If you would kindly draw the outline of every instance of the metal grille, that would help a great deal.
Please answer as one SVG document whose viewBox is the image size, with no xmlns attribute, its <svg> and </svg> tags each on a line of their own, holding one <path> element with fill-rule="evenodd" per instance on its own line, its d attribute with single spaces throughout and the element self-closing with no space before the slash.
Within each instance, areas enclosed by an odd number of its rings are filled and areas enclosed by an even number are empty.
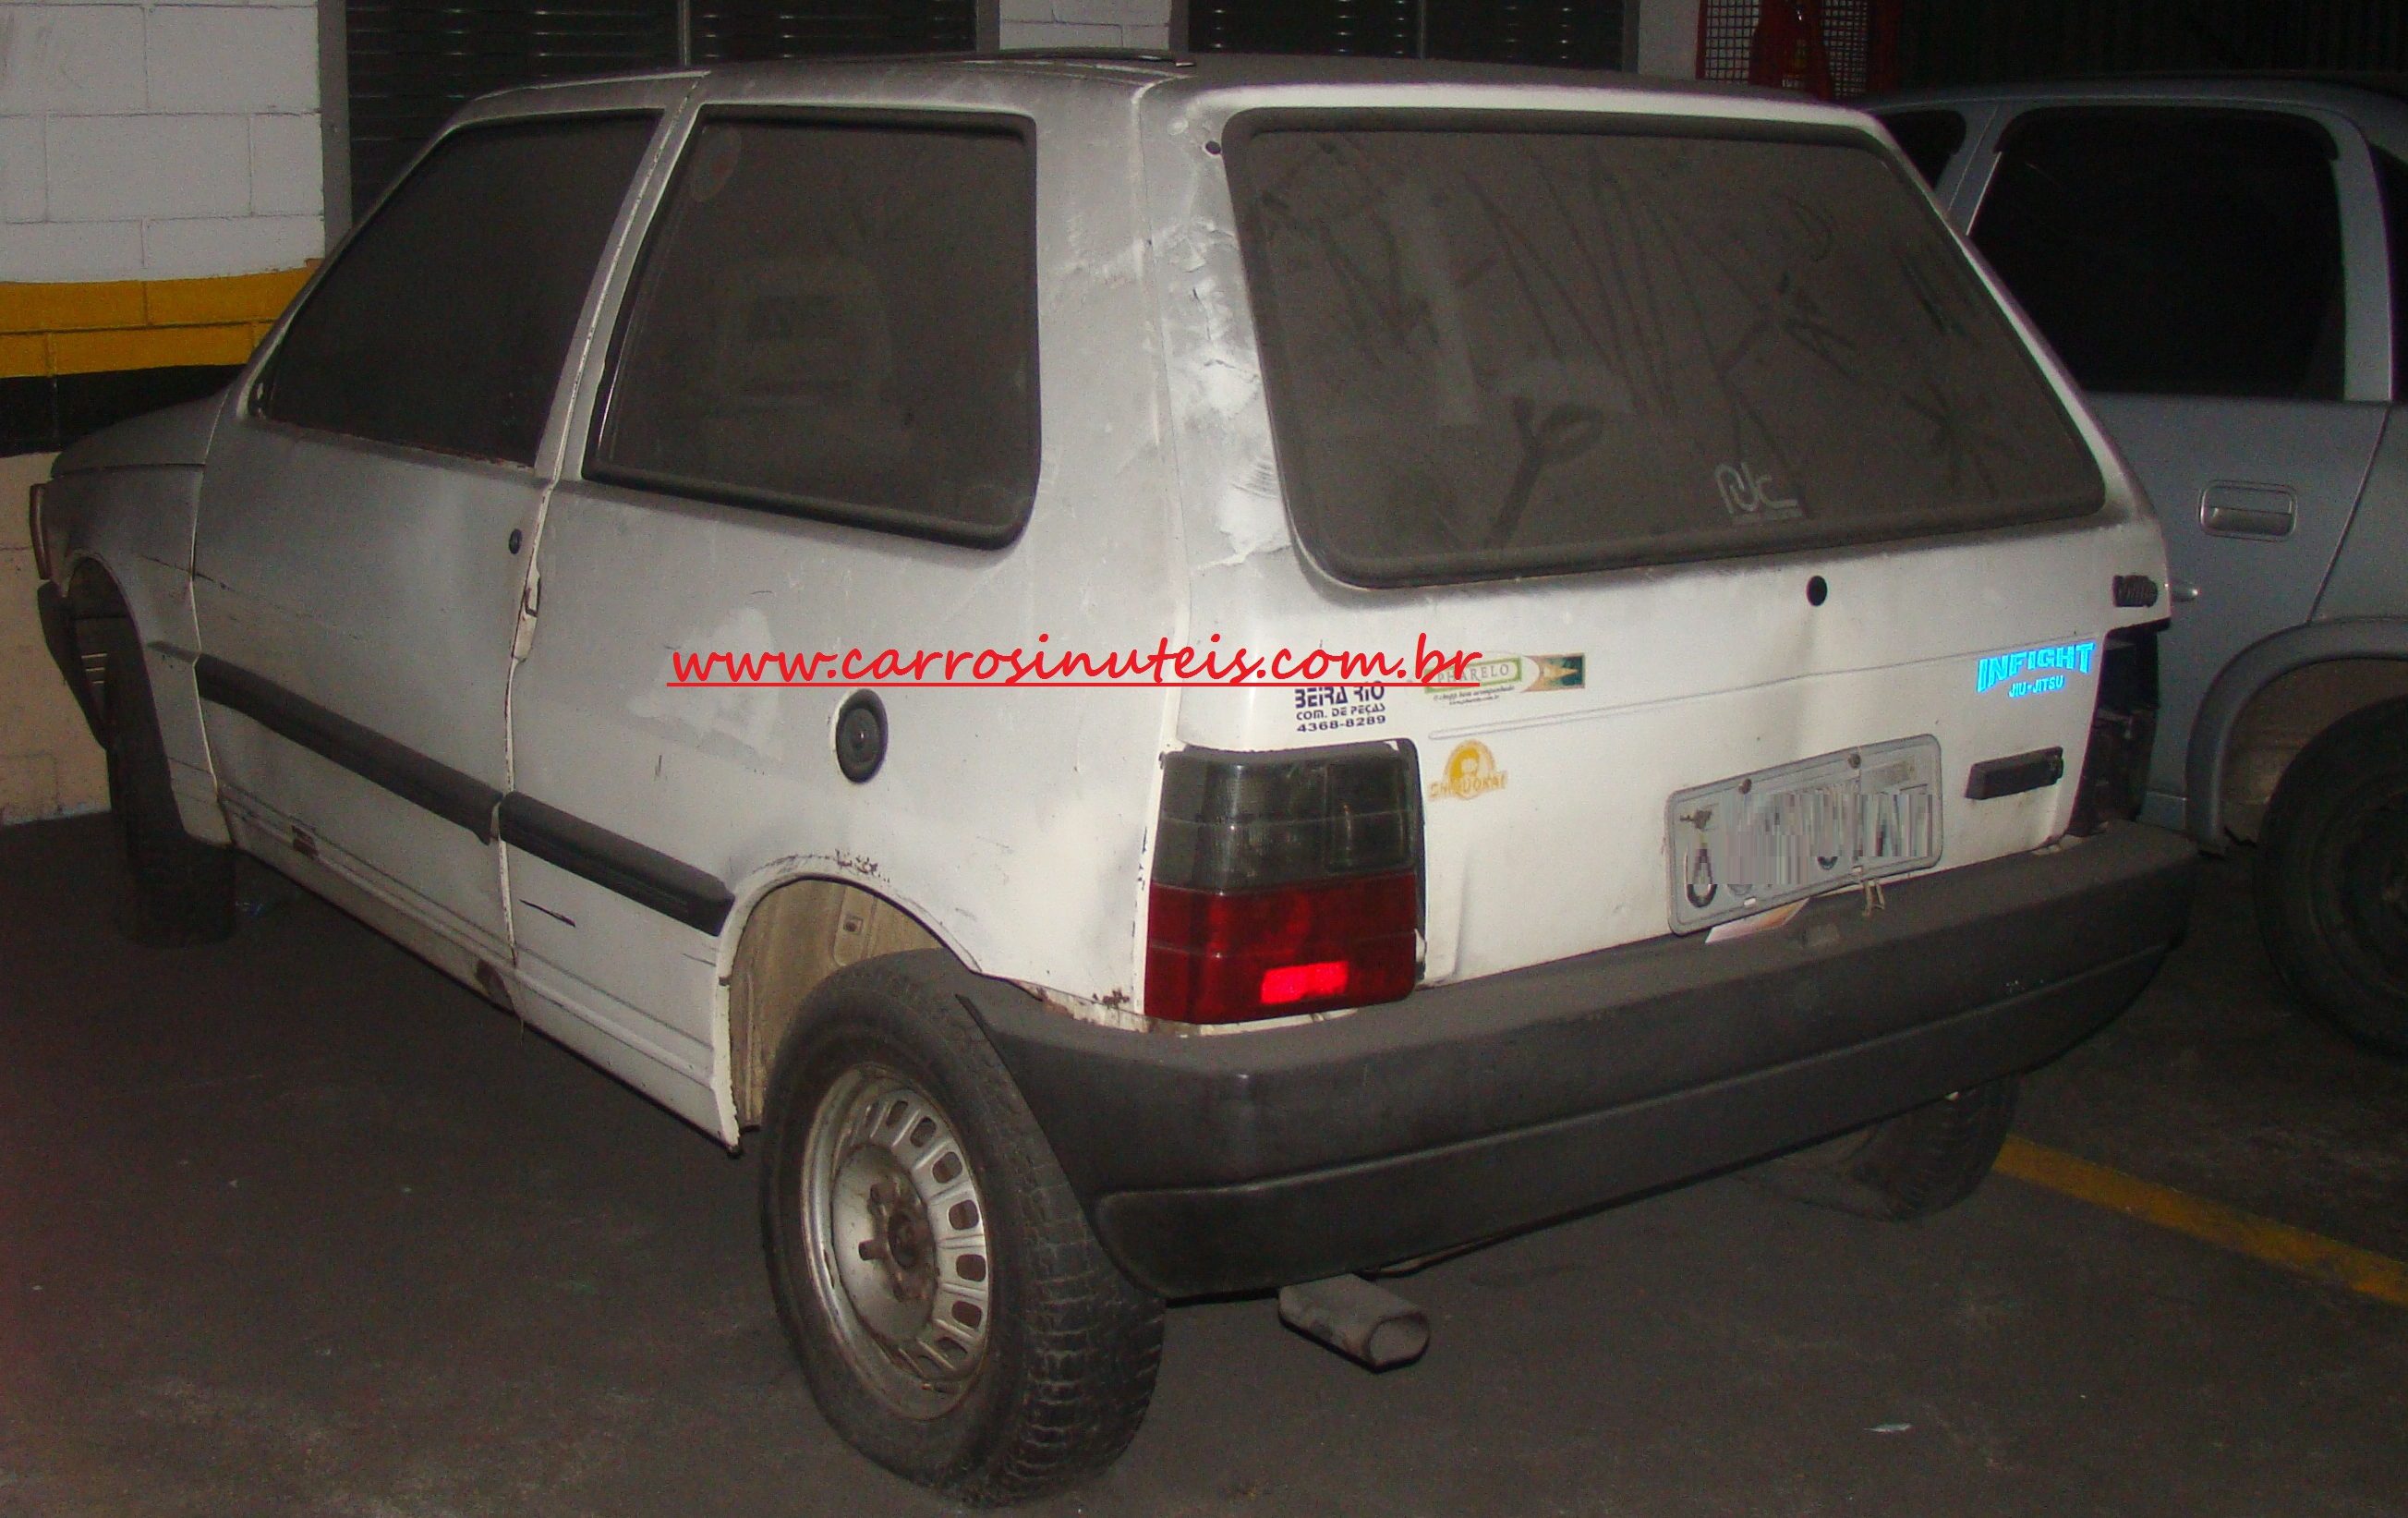
<svg viewBox="0 0 2408 1518">
<path fill-rule="evenodd" d="M 676 62 L 676 0 L 349 0 L 346 13 L 353 214 L 366 210 L 460 104 L 491 91 L 525 83 L 656 66 Z"/>
<path fill-rule="evenodd" d="M 1187 46 L 1194 51 L 1432 58 L 1607 69 L 1622 66 L 1623 0 L 1196 0 L 1190 9 Z"/>
<path fill-rule="evenodd" d="M 1698 78 L 1721 81 L 1747 82 L 1751 78 L 1752 44 L 1762 8 L 1759 0 L 1701 0 Z M 1872 0 L 1822 0 L 1823 39 L 1836 98 L 1856 98 L 1870 89 Z M 1800 88 L 1795 80 L 1785 81 L 1785 88 Z"/>
<path fill-rule="evenodd" d="M 1900 41 L 1901 73 L 1909 85 L 1941 85 L 2083 75 L 2164 71 L 2267 69 L 2388 71 L 2408 69 L 2408 7 L 2398 0 L 2125 0 L 2098 4 L 2070 4 L 2065 0 L 1928 0 L 1907 8 Z"/>
<path fill-rule="evenodd" d="M 692 61 L 697 64 L 845 54 L 972 51 L 976 43 L 975 0 L 695 0 L 691 7 Z"/>
<path fill-rule="evenodd" d="M 365 210 L 456 108 L 480 94 L 527 83 L 674 65 L 680 61 L 678 0 L 348 0 L 346 11 L 353 215 Z M 970 51 L 976 43 L 976 0 L 691 0 L 691 59 L 702 63 L 870 52 Z"/>
</svg>

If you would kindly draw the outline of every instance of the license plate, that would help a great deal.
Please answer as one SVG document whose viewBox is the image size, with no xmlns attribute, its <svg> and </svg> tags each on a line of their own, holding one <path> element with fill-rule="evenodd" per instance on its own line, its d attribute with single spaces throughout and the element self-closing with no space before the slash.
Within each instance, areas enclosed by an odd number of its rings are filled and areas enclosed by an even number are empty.
<svg viewBox="0 0 2408 1518">
<path fill-rule="evenodd" d="M 1668 803 L 1673 932 L 1691 932 L 1849 885 L 1925 868 L 1937 863 L 1941 846 L 1938 797 L 1940 749 L 1935 738 L 1926 735 L 1846 750 L 1680 791 Z"/>
</svg>

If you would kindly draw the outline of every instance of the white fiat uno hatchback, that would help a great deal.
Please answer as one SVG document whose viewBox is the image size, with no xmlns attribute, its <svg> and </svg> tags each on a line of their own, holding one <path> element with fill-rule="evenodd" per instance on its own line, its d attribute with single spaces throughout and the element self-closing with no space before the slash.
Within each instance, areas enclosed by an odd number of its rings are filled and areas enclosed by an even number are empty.
<svg viewBox="0 0 2408 1518">
<path fill-rule="evenodd" d="M 108 756 L 142 921 L 163 937 L 224 932 L 236 849 L 341 904 L 728 1144 L 764 1147 L 762 1213 L 775 1299 L 826 1417 L 871 1459 L 974 1502 L 1043 1493 L 1111 1461 L 1136 1433 L 1154 1379 L 1164 1301 L 1368 1273 L 1811 1143 L 1837 1193 L 1899 1217 L 1947 1205 L 1979 1181 L 2010 1119 L 2014 1080 L 2126 1006 L 2181 932 L 2191 847 L 2122 820 L 2164 560 L 2154 519 L 2064 377 L 1868 117 L 1802 100 L 1523 71 L 1271 60 L 1007 56 L 734 68 L 525 89 L 468 107 L 331 256 L 224 398 L 128 423 L 71 448 L 36 504 L 49 634 Z M 1087 656 L 1070 672 L 978 687 L 1038 649 Z M 1236 651 L 1287 662 L 1226 679 Z"/>
</svg>

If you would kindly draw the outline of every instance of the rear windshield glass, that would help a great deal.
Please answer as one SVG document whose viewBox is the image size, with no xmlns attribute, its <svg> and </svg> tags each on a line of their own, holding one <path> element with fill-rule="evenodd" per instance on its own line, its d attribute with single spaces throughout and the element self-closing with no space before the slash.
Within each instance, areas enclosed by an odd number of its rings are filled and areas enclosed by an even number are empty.
<svg viewBox="0 0 2408 1518">
<path fill-rule="evenodd" d="M 1323 116 L 1241 118 L 1231 145 L 1232 171 L 1284 487 L 1302 542 L 1331 573 L 1365 585 L 1427 583 L 1728 556 L 2059 519 L 2098 509 L 2102 492 L 2096 466 L 2042 374 L 1921 192 L 1871 140 L 1850 133 L 1768 138 Z"/>
</svg>

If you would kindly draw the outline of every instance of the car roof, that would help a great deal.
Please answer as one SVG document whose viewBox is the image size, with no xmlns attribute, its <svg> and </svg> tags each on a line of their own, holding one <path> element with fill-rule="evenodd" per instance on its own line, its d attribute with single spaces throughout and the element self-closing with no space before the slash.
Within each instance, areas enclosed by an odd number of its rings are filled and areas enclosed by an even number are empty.
<svg viewBox="0 0 2408 1518">
<path fill-rule="evenodd" d="M 870 74 L 890 89 L 940 93 L 970 78 L 1010 76 L 1063 86 L 1147 94 L 1167 86 L 1182 92 L 1298 85 L 1484 85 L 1600 90 L 1625 95 L 1722 96 L 1740 102 L 1799 101 L 1795 94 L 1718 82 L 1662 79 L 1618 71 L 1526 65 L 1311 55 L 1218 53 L 1189 54 L 1127 50 L 1009 50 L 968 54 L 875 54 L 689 66 L 548 81 L 500 92 L 485 100 L 532 104 L 565 87 L 674 79 L 744 80 L 765 94 L 850 84 Z"/>
<path fill-rule="evenodd" d="M 2126 100 L 2304 108 L 2329 111 L 2355 122 L 2370 137 L 2395 153 L 2408 154 L 2408 73 L 2329 71 L 2234 71 L 2064 79 L 1945 87 L 1899 92 L 1856 102 L 1862 108 L 1885 114 L 1912 109 Z"/>
</svg>

